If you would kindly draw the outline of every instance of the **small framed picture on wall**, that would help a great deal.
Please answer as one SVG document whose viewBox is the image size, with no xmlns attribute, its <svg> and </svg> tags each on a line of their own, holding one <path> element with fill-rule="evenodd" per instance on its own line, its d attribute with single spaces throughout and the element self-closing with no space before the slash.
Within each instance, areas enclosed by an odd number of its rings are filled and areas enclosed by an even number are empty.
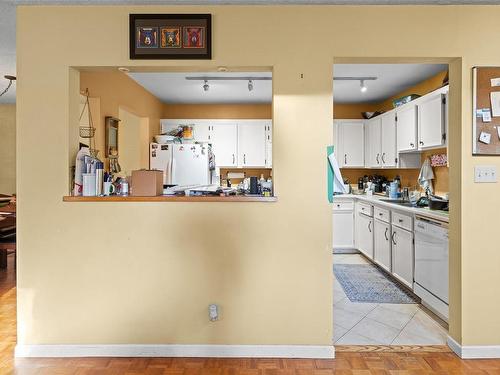
<svg viewBox="0 0 500 375">
<path fill-rule="evenodd" d="M 130 49 L 130 59 L 211 59 L 211 14 L 129 14 L 129 21 Z"/>
</svg>

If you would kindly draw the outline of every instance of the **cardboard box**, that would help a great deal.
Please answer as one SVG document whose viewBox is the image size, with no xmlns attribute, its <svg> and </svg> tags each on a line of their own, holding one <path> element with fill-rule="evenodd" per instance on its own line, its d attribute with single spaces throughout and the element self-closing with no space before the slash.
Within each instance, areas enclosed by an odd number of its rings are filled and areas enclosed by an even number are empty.
<svg viewBox="0 0 500 375">
<path fill-rule="evenodd" d="M 132 171 L 131 184 L 131 196 L 158 196 L 162 195 L 163 191 L 163 172 L 158 170 L 147 170 L 136 170 Z"/>
</svg>

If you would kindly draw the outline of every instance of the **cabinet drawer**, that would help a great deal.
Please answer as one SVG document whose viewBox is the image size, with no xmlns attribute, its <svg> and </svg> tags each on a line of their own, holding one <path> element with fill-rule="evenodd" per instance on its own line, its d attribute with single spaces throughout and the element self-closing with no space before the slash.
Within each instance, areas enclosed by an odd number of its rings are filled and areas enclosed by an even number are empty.
<svg viewBox="0 0 500 375">
<path fill-rule="evenodd" d="M 359 202 L 357 205 L 357 211 L 358 213 L 362 213 L 368 216 L 372 217 L 373 215 L 373 206 L 369 204 Z"/>
<path fill-rule="evenodd" d="M 387 223 L 390 223 L 390 211 L 386 209 L 379 207 L 375 206 L 377 207 L 374 207 L 374 218 L 378 219 Z"/>
<path fill-rule="evenodd" d="M 352 211 L 354 207 L 354 202 L 352 201 L 339 201 L 335 202 L 334 200 L 333 205 L 333 210 L 336 211 Z"/>
<path fill-rule="evenodd" d="M 392 215 L 392 224 L 396 226 L 400 227 L 409 231 L 413 231 L 413 219 L 411 215 L 404 214 L 399 212 L 394 212 L 393 210 Z"/>
</svg>

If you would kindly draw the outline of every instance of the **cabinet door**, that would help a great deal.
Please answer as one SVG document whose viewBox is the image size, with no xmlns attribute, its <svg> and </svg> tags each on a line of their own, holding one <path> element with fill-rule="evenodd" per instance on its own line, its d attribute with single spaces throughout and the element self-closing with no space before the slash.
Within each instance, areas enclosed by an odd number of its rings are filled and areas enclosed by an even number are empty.
<svg viewBox="0 0 500 375">
<path fill-rule="evenodd" d="M 369 144 L 368 151 L 369 149 L 368 163 L 368 167 L 372 168 L 376 168 L 381 167 L 382 163 L 381 156 L 381 119 L 377 118 L 367 123 L 367 140 Z"/>
<path fill-rule="evenodd" d="M 425 149 L 433 147 L 442 147 L 445 143 L 445 126 L 444 95 L 440 94 L 432 96 L 427 100 L 418 105 L 418 125 L 419 143 L 418 145 L 419 149 Z"/>
<path fill-rule="evenodd" d="M 266 137 L 265 124 L 261 122 L 247 122 L 238 124 L 238 159 L 240 167 L 265 167 L 266 163 Z"/>
<path fill-rule="evenodd" d="M 362 122 L 343 122 L 339 124 L 339 148 L 342 152 L 338 156 L 339 162 L 341 167 L 364 167 L 364 126 Z"/>
<path fill-rule="evenodd" d="M 215 157 L 215 162 L 218 167 L 237 167 L 237 157 L 238 131 L 237 124 L 220 124 L 214 123 L 211 127 L 211 138 L 213 150 Z"/>
<path fill-rule="evenodd" d="M 203 142 L 211 142 L 211 130 L 212 126 L 210 123 L 206 122 L 199 122 L 194 124 L 194 138 L 196 141 Z"/>
<path fill-rule="evenodd" d="M 402 109 L 396 110 L 397 122 L 396 124 L 397 128 L 397 152 L 406 151 L 412 151 L 417 149 L 417 110 L 415 105 L 407 104 Z"/>
<path fill-rule="evenodd" d="M 382 166 L 387 167 L 396 167 L 396 160 L 397 156 L 396 149 L 396 127 L 395 114 L 396 113 L 392 112 L 388 114 L 381 117 L 381 160 Z"/>
<path fill-rule="evenodd" d="M 373 259 L 373 239 L 374 241 L 373 232 L 373 219 L 362 214 L 358 214 L 358 220 L 356 229 L 357 243 L 358 250 L 359 250 L 366 256 L 371 259 Z"/>
<path fill-rule="evenodd" d="M 354 248 L 354 220 L 353 211 L 335 211 L 333 214 L 333 248 Z"/>
<path fill-rule="evenodd" d="M 374 229 L 374 261 L 389 272 L 391 272 L 391 236 L 390 225 L 379 220 L 375 220 Z"/>
<path fill-rule="evenodd" d="M 413 269 L 414 257 L 413 233 L 409 231 L 396 227 L 393 227 L 392 232 L 392 272 L 395 277 L 411 288 L 413 288 L 414 268 Z"/>
</svg>

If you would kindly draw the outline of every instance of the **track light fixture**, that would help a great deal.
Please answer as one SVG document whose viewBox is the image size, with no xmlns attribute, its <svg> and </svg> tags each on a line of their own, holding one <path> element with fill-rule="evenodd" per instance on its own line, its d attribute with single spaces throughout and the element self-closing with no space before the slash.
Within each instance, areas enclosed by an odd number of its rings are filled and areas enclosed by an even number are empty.
<svg viewBox="0 0 500 375">
<path fill-rule="evenodd" d="M 254 87 L 253 82 L 254 81 L 250 80 L 248 82 L 248 91 L 252 91 Z"/>
<path fill-rule="evenodd" d="M 205 91 L 205 92 L 209 90 L 209 85 L 207 80 L 204 80 L 203 90 Z"/>
<path fill-rule="evenodd" d="M 360 80 L 360 90 L 363 94 L 364 93 L 367 91 L 367 86 L 366 88 L 365 82 L 364 80 Z"/>
<path fill-rule="evenodd" d="M 365 93 L 368 89 L 364 81 L 368 81 L 377 80 L 377 77 L 371 77 L 367 76 L 369 77 L 333 77 L 334 80 L 343 81 L 359 81 L 360 85 L 360 92 Z"/>
<path fill-rule="evenodd" d="M 0 93 L 0 97 L 7 93 L 12 84 L 12 82 L 16 80 L 16 77 L 11 75 L 5 75 L 4 78 L 8 80 L 9 80 L 9 82 L 6 88 Z"/>
</svg>

